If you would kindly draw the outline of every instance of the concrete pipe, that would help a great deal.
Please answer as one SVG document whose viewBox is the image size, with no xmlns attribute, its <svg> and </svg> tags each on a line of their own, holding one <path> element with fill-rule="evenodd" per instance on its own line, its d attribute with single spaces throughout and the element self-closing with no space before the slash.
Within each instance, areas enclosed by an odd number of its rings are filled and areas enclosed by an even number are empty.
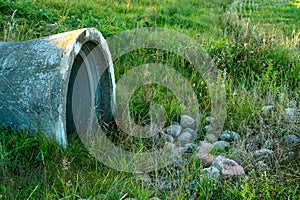
<svg viewBox="0 0 300 200">
<path fill-rule="evenodd" d="M 42 130 L 50 136 L 54 136 L 60 145 L 67 146 L 67 135 L 75 131 L 77 127 L 74 122 L 75 116 L 80 115 L 79 123 L 88 123 L 89 118 L 96 113 L 97 117 L 97 123 L 107 122 L 111 120 L 114 111 L 115 101 L 115 80 L 111 56 L 106 42 L 101 33 L 97 30 L 93 28 L 87 28 L 59 34 L 43 38 L 31 40 L 23 42 L 0 42 L 0 124 L 7 126 L 15 130 L 27 130 L 34 132 Z"/>
</svg>

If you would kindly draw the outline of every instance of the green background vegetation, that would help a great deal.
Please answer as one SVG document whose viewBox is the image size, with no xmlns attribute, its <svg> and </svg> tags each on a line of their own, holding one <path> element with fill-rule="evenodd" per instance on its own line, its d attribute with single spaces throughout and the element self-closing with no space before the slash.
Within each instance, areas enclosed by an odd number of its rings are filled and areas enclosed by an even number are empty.
<svg viewBox="0 0 300 200">
<path fill-rule="evenodd" d="M 13 0 L 0 0 L 0 41 L 22 41 L 87 27 L 94 27 L 101 31 L 105 38 L 134 28 L 149 27 L 161 27 L 178 31 L 198 41 L 214 60 L 217 65 L 226 86 L 227 98 L 227 116 L 224 129 L 233 129 L 246 137 L 251 133 L 257 136 L 268 132 L 274 139 L 288 133 L 299 133 L 299 120 L 292 125 L 287 123 L 280 114 L 291 99 L 299 100 L 300 88 L 300 14 L 299 1 L 284 3 L 279 0 L 179 0 L 126 0 Z M 70 144 L 66 150 L 61 149 L 55 142 L 44 139 L 41 132 L 37 137 L 29 137 L 27 131 L 15 132 L 3 127 L 0 132 L 0 199 L 77 199 L 81 198 L 92 199 L 120 199 L 125 196 L 146 199 L 155 196 L 165 199 L 191 199 L 188 187 L 191 180 L 202 176 L 198 161 L 193 161 L 183 170 L 184 174 L 173 191 L 163 191 L 135 179 L 133 175 L 113 170 L 94 159 L 75 136 L 70 136 Z M 271 171 L 252 175 L 236 180 L 206 181 L 197 187 L 196 198 L 207 199 L 299 199 L 300 187 L 299 159 L 286 162 L 281 158 L 275 161 Z M 201 123 L 198 128 L 198 139 L 203 139 L 204 118 L 210 113 L 210 102 L 208 93 L 201 77 L 184 58 L 177 57 L 171 53 L 154 49 L 146 50 L 141 49 L 127 54 L 118 59 L 114 64 L 117 80 L 129 70 L 144 63 L 163 63 L 172 66 L 188 80 L 198 96 L 201 112 L 200 119 Z M 153 85 L 147 85 L 134 93 L 131 103 L 131 113 L 137 122 L 149 123 L 148 113 L 151 100 L 162 104 L 166 110 L 169 124 L 172 120 L 179 120 L 180 108 L 175 96 L 165 88 Z M 112 136 L 120 146 L 134 150 L 139 147 L 139 142 L 116 131 Z M 260 107 L 271 103 L 276 105 L 276 110 L 266 121 L 261 121 Z M 252 171 L 253 165 L 246 155 L 242 154 L 238 160 L 245 168 L 246 172 Z M 172 176 L 167 168 L 155 173 Z M 281 155 L 282 151 L 278 148 L 277 155 Z"/>
</svg>

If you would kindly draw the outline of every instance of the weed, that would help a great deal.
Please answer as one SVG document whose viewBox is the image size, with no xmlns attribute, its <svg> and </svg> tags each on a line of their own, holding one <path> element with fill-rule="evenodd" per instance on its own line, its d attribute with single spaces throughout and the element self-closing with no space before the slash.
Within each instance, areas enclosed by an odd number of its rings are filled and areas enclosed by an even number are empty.
<svg viewBox="0 0 300 200">
<path fill-rule="evenodd" d="M 0 0 L 0 41 L 22 41 L 85 27 L 94 27 L 100 30 L 106 38 L 126 30 L 144 27 L 160 27 L 176 30 L 189 36 L 198 41 L 214 60 L 222 74 L 227 96 L 227 116 L 224 129 L 237 130 L 244 139 L 243 143 L 234 150 L 227 152 L 229 157 L 234 157 L 245 169 L 247 176 L 236 180 L 222 179 L 218 181 L 212 181 L 203 175 L 200 162 L 193 159 L 189 160 L 186 166 L 182 166 L 179 171 L 171 166 L 149 174 L 154 181 L 150 184 L 137 179 L 131 174 L 114 170 L 97 161 L 82 144 L 78 136 L 70 136 L 68 149 L 64 150 L 52 140 L 46 139 L 41 132 L 32 138 L 26 131 L 13 131 L 8 128 L 0 128 L 0 198 L 7 199 L 122 199 L 130 197 L 141 199 L 148 199 L 155 196 L 165 199 L 296 199 L 299 195 L 299 159 L 289 160 L 289 149 L 274 149 L 274 156 L 269 161 L 270 170 L 255 170 L 255 160 L 247 145 L 253 138 L 259 138 L 261 148 L 268 139 L 278 140 L 285 134 L 291 133 L 299 134 L 300 119 L 287 121 L 282 114 L 290 101 L 294 99 L 298 100 L 300 95 L 299 19 L 300 13 L 298 0 L 289 3 L 285 1 L 231 0 L 159 0 L 126 1 L 90 0 L 73 1 L 69 0 L 25 0 Z M 197 95 L 201 112 L 197 139 L 203 138 L 204 118 L 210 114 L 210 100 L 205 81 L 185 59 L 166 51 L 152 49 L 129 52 L 114 62 L 116 79 L 120 80 L 131 68 L 146 63 L 160 63 L 174 68 L 188 80 Z M 167 125 L 174 121 L 179 121 L 181 110 L 178 100 L 170 89 L 154 84 L 148 84 L 135 91 L 130 100 L 130 113 L 135 122 L 144 125 L 150 123 L 149 109 L 152 102 L 162 105 L 166 111 Z M 123 133 L 113 125 L 109 124 L 111 130 L 106 135 L 115 144 L 131 152 L 143 151 L 153 146 L 153 141 L 136 139 Z M 272 105 L 276 108 L 267 116 L 262 115 L 261 108 L 265 105 Z"/>
</svg>

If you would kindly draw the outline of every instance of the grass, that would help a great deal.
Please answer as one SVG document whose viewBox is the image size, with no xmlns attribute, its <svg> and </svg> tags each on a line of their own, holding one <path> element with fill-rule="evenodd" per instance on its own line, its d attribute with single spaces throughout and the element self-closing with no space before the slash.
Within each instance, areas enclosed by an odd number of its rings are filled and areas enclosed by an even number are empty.
<svg viewBox="0 0 300 200">
<path fill-rule="evenodd" d="M 273 31 L 281 31 L 287 35 L 287 36 L 296 29 L 298 29 L 300 24 L 298 19 L 300 14 L 295 7 L 296 3 L 292 4 L 293 3 L 287 3 L 283 0 L 274 0 L 268 1 L 264 0 L 260 1 L 256 0 L 242 1 L 237 0 L 234 6 L 238 11 L 240 16 L 245 19 L 250 21 L 257 26 L 262 26 L 266 32 Z"/>
<path fill-rule="evenodd" d="M 299 134 L 300 120 L 286 121 L 282 114 L 291 99 L 300 99 L 300 87 L 299 20 L 300 16 L 299 1 L 284 4 L 280 1 L 217 0 L 213 1 L 203 0 L 157 0 L 153 1 L 147 0 L 138 1 L 122 0 L 111 1 L 105 0 L 53 1 L 30 0 L 20 1 L 0 0 L 0 39 L 4 41 L 22 41 L 85 27 L 94 27 L 100 30 L 106 38 L 130 29 L 151 26 L 176 30 L 197 40 L 215 61 L 225 83 L 227 99 L 227 116 L 224 128 L 238 131 L 246 140 L 252 137 L 259 137 L 276 139 L 287 133 Z M 123 199 L 130 197 L 145 199 L 156 196 L 163 199 L 299 199 L 300 190 L 299 185 L 300 173 L 299 158 L 286 161 L 287 149 L 274 149 L 275 155 L 269 162 L 270 170 L 255 170 L 254 160 L 245 145 L 241 145 L 236 152 L 226 152 L 244 166 L 247 176 L 236 180 L 226 179 L 212 181 L 204 177 L 198 161 L 191 159 L 187 165 L 180 170 L 184 173 L 178 176 L 175 169 L 169 167 L 149 174 L 155 181 L 150 184 L 142 178 L 138 179 L 133 174 L 117 171 L 102 164 L 91 155 L 76 136 L 71 137 L 69 146 L 65 151 L 52 140 L 45 139 L 40 132 L 36 137 L 30 137 L 25 131 L 21 132 L 12 131 L 4 127 L 0 132 L 0 199 Z M 185 77 L 193 87 L 198 98 L 201 112 L 200 117 L 201 123 L 198 128 L 198 141 L 204 137 L 203 129 L 205 116 L 210 115 L 210 101 L 205 83 L 199 74 L 184 59 L 169 52 L 154 49 L 146 50 L 141 49 L 122 56 L 114 64 L 117 81 L 133 67 L 146 63 L 162 63 L 171 66 Z M 166 111 L 168 125 L 173 120 L 178 121 L 181 111 L 177 98 L 168 88 L 152 85 L 146 85 L 135 92 L 131 99 L 130 111 L 136 122 L 143 124 L 149 123 L 149 110 L 151 101 L 163 105 Z M 117 144 L 126 150 L 139 151 L 144 144 L 116 130 L 109 136 Z M 271 104 L 277 109 L 269 116 L 264 116 L 260 113 L 262 106 Z M 161 189 L 162 182 L 173 184 L 173 190 Z M 194 188 L 188 188 L 191 182 Z M 156 175 L 163 178 L 155 179 Z"/>
</svg>

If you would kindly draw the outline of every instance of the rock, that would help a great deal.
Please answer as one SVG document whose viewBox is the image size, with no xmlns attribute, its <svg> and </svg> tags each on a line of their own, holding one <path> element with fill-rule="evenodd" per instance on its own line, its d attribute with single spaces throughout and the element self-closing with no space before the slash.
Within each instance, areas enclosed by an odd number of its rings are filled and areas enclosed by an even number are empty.
<svg viewBox="0 0 300 200">
<path fill-rule="evenodd" d="M 297 114 L 297 108 L 287 108 L 285 109 L 284 110 L 284 114 L 286 118 L 286 119 L 291 120 L 295 118 Z"/>
<path fill-rule="evenodd" d="M 157 197 L 153 197 L 148 200 L 161 200 Z"/>
<path fill-rule="evenodd" d="M 201 141 L 200 140 L 199 145 L 196 150 L 198 152 L 203 152 L 210 153 L 212 150 L 214 146 L 212 146 L 214 145 L 210 143 L 205 141 Z"/>
<path fill-rule="evenodd" d="M 185 147 L 176 147 L 175 149 L 174 147 L 173 155 L 175 159 L 180 158 L 181 158 L 184 153 L 185 149 Z"/>
<path fill-rule="evenodd" d="M 197 147 L 197 145 L 192 143 L 187 143 L 183 146 L 179 146 L 175 147 L 173 152 L 176 154 L 181 155 L 186 154 L 190 154 L 194 152 Z"/>
<path fill-rule="evenodd" d="M 216 169 L 220 170 L 221 174 L 227 176 L 238 176 L 243 175 L 245 174 L 244 169 L 243 167 L 238 164 L 238 163 L 233 160 L 227 158 L 223 156 L 219 156 L 212 162 L 212 166 L 218 168 Z"/>
<path fill-rule="evenodd" d="M 266 106 L 263 106 L 262 109 L 262 113 L 266 115 L 270 113 L 272 112 L 270 111 L 272 111 L 274 107 L 270 105 Z"/>
<path fill-rule="evenodd" d="M 215 120 L 215 118 L 213 117 L 208 116 L 207 118 L 206 116 L 206 123 L 209 123 L 210 124 L 214 122 Z"/>
<path fill-rule="evenodd" d="M 172 125 L 166 128 L 166 133 L 170 135 L 175 138 L 175 137 L 179 136 L 182 130 L 182 127 L 178 125 Z"/>
<path fill-rule="evenodd" d="M 218 139 L 218 135 L 217 137 L 216 134 L 211 134 L 213 133 L 209 134 L 206 134 L 204 139 L 206 139 L 204 140 L 210 143 L 213 143 L 217 141 L 218 141 L 219 137 Z"/>
<path fill-rule="evenodd" d="M 260 171 L 260 172 L 268 170 L 268 168 L 267 164 L 264 163 L 264 161 L 261 161 L 257 162 L 257 164 L 258 171 Z"/>
<path fill-rule="evenodd" d="M 180 125 L 180 123 L 176 121 L 172 121 L 171 125 Z"/>
<path fill-rule="evenodd" d="M 261 150 L 256 150 L 254 153 L 254 158 L 258 160 L 260 160 L 268 157 L 272 155 L 273 153 L 273 151 L 268 149 L 259 149 Z"/>
<path fill-rule="evenodd" d="M 231 140 L 231 134 L 226 132 L 222 132 L 222 134 L 220 136 L 220 140 L 230 142 Z"/>
<path fill-rule="evenodd" d="M 210 125 L 207 125 L 204 127 L 204 131 L 207 133 L 211 133 L 216 131 L 216 128 L 214 126 Z"/>
<path fill-rule="evenodd" d="M 197 134 L 196 131 L 192 130 L 194 129 L 188 128 L 186 128 L 181 131 L 183 132 L 188 132 L 192 134 L 194 136 L 198 135 Z"/>
<path fill-rule="evenodd" d="M 216 179 L 220 177 L 220 170 L 217 168 L 213 166 L 212 166 L 208 168 L 204 168 L 203 171 L 208 177 L 212 179 Z"/>
<path fill-rule="evenodd" d="M 225 149 L 230 147 L 230 143 L 225 141 L 218 141 L 213 144 L 214 146 L 214 150 L 219 151 L 224 151 Z"/>
<path fill-rule="evenodd" d="M 193 139 L 193 135 L 191 133 L 187 132 L 183 132 L 177 137 L 177 141 L 182 142 L 191 142 Z"/>
<path fill-rule="evenodd" d="M 203 166 L 206 166 L 211 165 L 215 158 L 214 155 L 211 154 L 206 152 L 199 152 L 201 153 L 197 153 L 196 156 L 197 160 L 199 160 Z"/>
<path fill-rule="evenodd" d="M 165 134 L 163 132 L 162 136 L 165 142 L 175 143 L 174 142 L 175 140 L 171 135 Z"/>
<path fill-rule="evenodd" d="M 180 124 L 182 128 L 188 128 L 195 129 L 196 127 L 196 121 L 194 119 L 187 115 L 181 115 L 181 120 Z"/>
<path fill-rule="evenodd" d="M 187 143 L 186 145 L 185 143 L 184 149 L 185 147 L 184 153 L 193 153 L 197 146 L 196 144 L 191 143 Z"/>
<path fill-rule="evenodd" d="M 300 140 L 298 136 L 293 134 L 291 134 L 283 136 L 283 140 L 282 141 L 286 146 L 290 147 L 295 145 L 300 142 Z"/>
<path fill-rule="evenodd" d="M 224 130 L 220 136 L 220 139 L 224 141 L 231 142 L 236 141 L 234 142 L 238 142 L 240 139 L 240 135 L 236 132 L 232 131 L 228 131 L 226 130 L 225 132 Z"/>
</svg>

